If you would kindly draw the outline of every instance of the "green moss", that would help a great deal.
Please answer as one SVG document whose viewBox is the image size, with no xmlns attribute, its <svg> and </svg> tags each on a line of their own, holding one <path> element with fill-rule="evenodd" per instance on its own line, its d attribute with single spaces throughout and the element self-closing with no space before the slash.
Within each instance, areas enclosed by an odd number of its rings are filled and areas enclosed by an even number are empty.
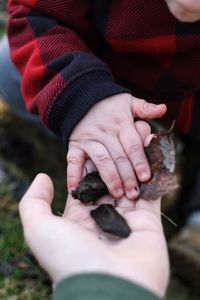
<svg viewBox="0 0 200 300">
<path fill-rule="evenodd" d="M 11 300 L 15 299 L 20 300 L 36 300 L 40 299 L 41 300 L 45 300 L 50 299 L 49 294 L 49 289 L 45 287 L 43 283 L 42 283 L 38 280 L 34 280 L 26 279 L 20 280 L 20 281 L 13 276 L 12 276 L 4 278 L 1 282 L 0 280 L 0 299 L 3 300 Z"/>
<path fill-rule="evenodd" d="M 192 293 L 189 287 L 187 287 L 184 283 L 174 276 L 172 276 L 170 282 L 166 299 L 169 300 L 199 300 L 199 296 L 196 295 Z"/>
<path fill-rule="evenodd" d="M 40 172 L 45 172 L 51 176 L 56 187 L 54 211 L 62 211 L 65 205 L 66 193 L 65 156 L 64 150 L 60 142 L 54 139 L 49 139 L 39 130 L 32 125 L 16 118 L 6 109 L 4 113 L 0 111 L 0 139 L 14 136 L 32 145 L 33 153 L 27 164 L 20 165 L 20 160 L 16 161 L 14 156 L 8 157 L 3 145 L 1 149 L 0 161 L 5 164 L 8 176 L 4 184 L 0 184 L 0 263 L 0 299 L 3 300 L 15 299 L 20 300 L 48 300 L 51 289 L 51 285 L 47 279 L 47 277 L 31 256 L 23 237 L 22 229 L 18 213 L 18 198 L 15 187 L 13 187 L 13 178 L 17 180 L 19 184 L 25 182 L 31 182 L 35 175 Z M 20 127 L 20 131 L 15 129 Z"/>
<path fill-rule="evenodd" d="M 3 36 L 4 32 L 4 30 L 0 29 L 0 38 Z"/>
<path fill-rule="evenodd" d="M 17 214 L 17 210 L 13 215 L 13 206 L 11 210 L 11 215 L 5 215 L 5 212 L 0 214 L 1 219 L 0 228 L 0 250 L 1 264 L 2 262 L 7 265 L 7 270 L 5 267 L 5 274 L 0 274 L 0 299 L 4 299 L 7 300 L 11 299 L 26 300 L 39 299 L 44 300 L 48 299 L 48 295 L 50 294 L 50 285 L 45 283 L 46 279 L 38 265 L 30 259 L 30 255 L 27 247 L 24 241 L 23 236 L 21 225 L 19 218 Z M 17 208 L 17 204 L 15 207 Z M 3 214 L 3 218 L 1 215 Z"/>
</svg>

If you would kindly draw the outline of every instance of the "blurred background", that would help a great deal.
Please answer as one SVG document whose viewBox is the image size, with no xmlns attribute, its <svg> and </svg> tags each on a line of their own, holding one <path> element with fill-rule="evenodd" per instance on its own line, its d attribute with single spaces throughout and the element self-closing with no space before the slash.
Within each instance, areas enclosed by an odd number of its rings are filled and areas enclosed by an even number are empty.
<svg viewBox="0 0 200 300">
<path fill-rule="evenodd" d="M 3 30 L 5 26 L 7 15 L 6 10 L 6 6 L 7 0 L 0 0 L 0 34 L 4 33 L 3 32 Z"/>
<path fill-rule="evenodd" d="M 43 300 L 50 299 L 51 285 L 47 275 L 40 269 L 31 254 L 24 241 L 18 213 L 18 202 L 37 173 L 42 172 L 48 173 L 52 177 L 56 190 L 56 203 L 54 209 L 55 213 L 61 213 L 67 196 L 66 185 L 66 178 L 65 151 L 60 141 L 56 138 L 49 138 L 44 131 L 37 127 L 33 124 L 16 117 L 0 96 L 0 300 Z M 5 0 L 0 0 L 0 39 L 5 33 L 7 15 Z"/>
<path fill-rule="evenodd" d="M 65 161 L 65 151 L 60 141 L 56 138 L 51 138 L 47 136 L 45 132 L 33 124 L 23 120 L 16 116 L 5 103 L 0 94 L 0 300 L 50 300 L 51 286 L 48 276 L 41 270 L 32 256 L 24 241 L 18 214 L 18 202 L 37 173 L 42 172 L 46 172 L 52 177 L 56 191 L 56 202 L 53 209 L 56 214 L 62 213 L 63 208 L 67 194 L 66 188 Z M 163 224 L 168 241 L 178 232 L 181 219 L 177 207 L 180 198 L 186 193 L 183 187 L 163 200 L 163 212 L 175 222 L 179 225 L 176 227 L 163 217 Z M 200 299 L 196 292 L 188 286 L 180 272 L 177 274 L 175 265 L 172 260 L 171 271 L 171 278 L 167 296 L 167 300 L 195 300 Z M 6 0 L 0 0 L 0 39 L 5 33 L 7 16 L 6 9 Z M 182 141 L 177 137 L 176 141 L 177 153 L 177 173 L 181 181 L 179 165 L 185 160 Z M 180 261 L 183 267 L 182 274 L 184 271 L 184 261 Z M 195 157 L 192 149 L 190 157 Z M 189 181 L 192 176 L 187 176 Z M 192 170 L 188 171 L 192 174 Z"/>
</svg>

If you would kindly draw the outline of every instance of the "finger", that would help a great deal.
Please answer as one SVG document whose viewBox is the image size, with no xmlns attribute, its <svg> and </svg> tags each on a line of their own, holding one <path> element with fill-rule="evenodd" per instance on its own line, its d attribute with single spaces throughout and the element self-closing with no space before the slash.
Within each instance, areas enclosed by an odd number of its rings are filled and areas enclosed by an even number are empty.
<svg viewBox="0 0 200 300">
<path fill-rule="evenodd" d="M 157 231 L 158 230 L 162 230 L 161 217 L 160 205 L 161 201 L 160 199 L 156 200 L 152 200 L 146 201 L 148 200 L 139 199 L 139 200 L 135 202 L 135 206 L 133 210 L 126 210 L 125 215 L 125 217 L 128 223 L 132 230 L 136 232 L 138 230 L 153 230 Z M 119 210 L 121 209 L 120 207 Z"/>
<path fill-rule="evenodd" d="M 109 140 L 105 139 L 104 142 L 105 145 L 116 166 L 123 185 L 124 191 L 127 197 L 132 200 L 137 198 L 139 194 L 139 189 L 136 176 L 133 169 L 132 165 L 118 139 L 119 138 L 109 137 Z"/>
<path fill-rule="evenodd" d="M 161 104 L 157 105 L 158 104 L 149 103 L 142 99 L 133 98 L 132 102 L 132 112 L 134 117 L 138 117 L 144 119 L 148 119 L 159 118 L 165 114 L 167 109 L 165 104 Z"/>
<path fill-rule="evenodd" d="M 82 145 L 83 149 L 88 156 L 93 162 L 99 172 L 100 175 L 102 179 L 106 185 L 111 195 L 116 198 L 120 198 L 124 193 L 122 182 L 120 177 L 116 166 L 112 158 L 107 150 L 104 145 L 103 145 L 98 142 L 94 141 L 90 141 L 86 143 L 88 144 Z"/>
<path fill-rule="evenodd" d="M 135 128 L 130 126 L 126 126 L 119 134 L 119 138 L 124 149 L 133 166 L 134 169 L 137 176 L 140 181 L 146 181 L 150 178 L 151 174 L 149 165 L 144 151 L 143 144 L 139 135 Z"/>
<path fill-rule="evenodd" d="M 132 201 L 127 198 L 127 197 L 124 196 L 118 200 L 117 203 L 117 208 L 123 209 L 123 211 L 128 209 L 129 210 L 134 210 L 135 208 L 135 204 L 136 206 L 137 201 Z"/>
<path fill-rule="evenodd" d="M 45 174 L 38 174 L 34 180 L 26 193 L 20 202 L 19 206 L 19 210 L 21 218 L 23 225 L 29 223 L 31 219 L 35 216 L 39 218 L 40 215 L 48 214 L 52 214 L 51 209 L 51 203 L 53 199 L 54 191 L 53 184 L 50 178 L 50 177 Z"/>
<path fill-rule="evenodd" d="M 165 1 L 167 2 L 169 9 L 171 12 L 179 21 L 184 22 L 191 22 L 198 21 L 200 18 L 200 11 L 199 2 L 198 5 L 196 1 L 193 1 L 193 3 L 189 3 L 192 2 L 182 0 L 178 1 L 170 0 Z"/>
<path fill-rule="evenodd" d="M 67 155 L 67 181 L 68 191 L 70 191 L 78 186 L 79 182 L 80 182 L 83 174 L 83 170 L 86 158 L 86 155 L 83 150 L 78 147 L 75 142 L 70 142 L 69 145 L 69 149 Z"/>
<path fill-rule="evenodd" d="M 66 213 L 73 211 L 71 210 L 75 210 L 79 209 L 82 204 L 79 200 L 73 198 L 70 191 L 69 191 L 65 207 L 63 215 L 64 217 L 68 214 Z M 82 177 L 86 176 L 87 174 L 92 172 L 96 170 L 96 168 L 92 161 L 90 159 L 86 159 L 85 164 L 83 170 L 83 175 Z"/>
<path fill-rule="evenodd" d="M 64 217 L 70 209 L 70 212 L 73 209 L 77 209 L 81 206 L 81 202 L 78 200 L 73 198 L 71 194 L 71 191 L 69 191 L 65 207 L 63 215 Z M 87 159 L 84 166 L 83 171 L 83 177 L 89 173 L 90 173 L 96 170 L 96 168 L 92 161 L 89 159 Z"/>
<path fill-rule="evenodd" d="M 150 142 L 155 135 L 156 134 L 151 134 L 149 135 L 148 135 L 144 142 L 144 146 L 147 147 L 150 143 Z"/>
<path fill-rule="evenodd" d="M 161 214 L 161 200 L 160 198 L 156 200 L 147 200 L 149 201 L 140 198 L 136 201 L 131 201 L 125 197 L 122 197 L 119 201 L 118 199 L 117 206 L 119 208 L 125 209 L 127 208 L 131 210 L 146 210 L 154 212 L 158 215 L 160 216 Z"/>
<path fill-rule="evenodd" d="M 150 125 L 145 121 L 140 120 L 135 122 L 135 127 L 143 143 L 144 145 L 144 143 L 149 135 L 150 135 L 151 131 L 151 129 Z"/>
<path fill-rule="evenodd" d="M 161 198 L 160 198 L 156 200 L 147 200 L 149 201 L 140 198 L 136 203 L 135 209 L 138 210 L 144 209 L 152 211 L 156 212 L 155 213 L 160 215 L 161 211 L 160 212 L 161 208 Z"/>
<path fill-rule="evenodd" d="M 136 129 L 139 134 L 144 146 L 144 147 L 148 146 L 151 140 L 155 134 L 151 134 L 151 128 L 149 124 L 145 121 L 141 121 L 140 119 L 140 121 L 136 121 L 135 124 Z"/>
</svg>

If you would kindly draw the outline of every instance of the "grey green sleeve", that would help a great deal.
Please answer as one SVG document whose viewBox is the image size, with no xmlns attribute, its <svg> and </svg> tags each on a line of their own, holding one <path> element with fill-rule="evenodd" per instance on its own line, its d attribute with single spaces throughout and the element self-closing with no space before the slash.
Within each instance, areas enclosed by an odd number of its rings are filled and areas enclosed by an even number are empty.
<svg viewBox="0 0 200 300">
<path fill-rule="evenodd" d="M 161 300 L 157 296 L 143 288 L 126 280 L 116 277 L 108 275 L 102 274 L 91 273 L 87 274 L 83 274 L 69 277 L 59 283 L 56 287 L 53 294 L 53 300 Z"/>
</svg>

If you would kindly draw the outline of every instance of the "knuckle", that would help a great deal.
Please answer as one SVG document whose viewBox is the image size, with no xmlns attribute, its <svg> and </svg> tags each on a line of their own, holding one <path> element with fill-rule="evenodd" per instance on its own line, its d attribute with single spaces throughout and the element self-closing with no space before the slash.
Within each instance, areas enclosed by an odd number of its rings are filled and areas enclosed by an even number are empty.
<svg viewBox="0 0 200 300">
<path fill-rule="evenodd" d="M 97 164 L 106 164 L 111 161 L 111 159 L 107 154 L 103 153 L 97 153 L 95 156 L 95 160 Z"/>
<path fill-rule="evenodd" d="M 68 172 L 67 177 L 68 184 L 69 183 L 76 182 L 78 178 L 78 176 L 76 176 Z"/>
<path fill-rule="evenodd" d="M 135 178 L 129 176 L 125 176 L 124 179 L 124 183 L 128 189 L 129 187 L 132 188 L 133 186 L 136 182 L 137 181 L 133 179 Z"/>
<path fill-rule="evenodd" d="M 143 151 L 143 146 L 139 143 L 134 143 L 136 144 L 132 144 L 127 147 L 126 151 L 129 157 L 130 156 L 134 154 L 142 151 Z"/>
<path fill-rule="evenodd" d="M 148 115 L 149 109 L 149 103 L 144 100 L 140 100 L 142 101 L 141 105 L 142 109 L 143 117 L 146 117 L 147 113 Z"/>
<path fill-rule="evenodd" d="M 122 164 L 127 162 L 128 160 L 128 158 L 126 156 L 122 155 L 117 155 L 115 158 L 115 162 L 118 164 Z"/>
<path fill-rule="evenodd" d="M 112 184 L 110 185 L 114 187 L 113 188 L 119 187 L 117 186 L 122 184 L 121 183 L 119 179 L 119 176 L 114 173 L 111 173 L 109 177 L 110 177 L 111 182 Z"/>
<path fill-rule="evenodd" d="M 139 161 L 134 164 L 134 168 L 138 171 L 143 171 L 146 167 L 146 162 L 143 160 L 141 160 Z"/>
<path fill-rule="evenodd" d="M 108 186 L 109 190 L 112 190 L 113 191 L 122 187 L 122 185 L 119 177 L 117 173 L 113 172 L 111 174 L 110 172 L 107 176 Z"/>
<path fill-rule="evenodd" d="M 68 165 L 78 165 L 82 162 L 81 161 L 78 157 L 76 157 L 70 154 L 68 154 L 67 157 L 67 161 Z"/>
</svg>

